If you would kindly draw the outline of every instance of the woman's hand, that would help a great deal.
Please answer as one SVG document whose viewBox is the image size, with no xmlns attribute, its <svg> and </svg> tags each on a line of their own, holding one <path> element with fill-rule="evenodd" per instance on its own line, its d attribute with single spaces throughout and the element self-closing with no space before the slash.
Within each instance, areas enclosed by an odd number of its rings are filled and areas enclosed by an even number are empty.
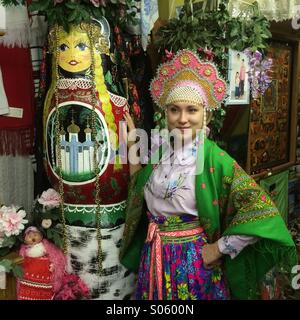
<svg viewBox="0 0 300 320">
<path fill-rule="evenodd" d="M 140 163 L 135 163 L 130 161 L 130 157 L 131 153 L 136 154 L 137 150 L 135 143 L 136 143 L 136 128 L 133 120 L 128 111 L 126 111 L 124 117 L 125 120 L 127 124 L 128 134 L 126 131 L 126 136 L 125 140 L 127 141 L 127 146 L 129 151 L 128 154 L 129 169 L 130 173 L 131 176 L 142 168 Z"/>
<path fill-rule="evenodd" d="M 125 120 L 127 124 L 128 132 L 126 138 L 126 140 L 128 140 L 129 137 L 130 139 L 130 141 L 127 141 L 128 148 L 129 148 L 134 144 L 136 140 L 136 136 L 134 130 L 135 132 L 136 128 L 133 120 L 131 116 L 128 111 L 126 111 L 124 117 Z"/>
<path fill-rule="evenodd" d="M 129 132 L 133 131 L 135 128 L 136 130 L 134 122 L 129 112 L 127 111 L 126 110 L 124 117 L 127 123 L 128 129 Z"/>
<path fill-rule="evenodd" d="M 218 246 L 218 242 L 215 242 L 211 244 L 205 244 L 202 249 L 202 253 L 203 263 L 205 268 L 210 269 L 217 265 L 218 265 L 221 263 L 220 258 L 222 257 L 222 253 L 220 251 Z"/>
</svg>

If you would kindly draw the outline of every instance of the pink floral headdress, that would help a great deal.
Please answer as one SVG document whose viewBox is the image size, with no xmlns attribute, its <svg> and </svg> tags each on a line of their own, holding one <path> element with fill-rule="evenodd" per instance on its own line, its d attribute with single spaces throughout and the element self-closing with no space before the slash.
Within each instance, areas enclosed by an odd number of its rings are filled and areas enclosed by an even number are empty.
<svg viewBox="0 0 300 320">
<path fill-rule="evenodd" d="M 187 49 L 185 49 L 177 52 L 177 53 L 171 61 L 166 62 L 159 66 L 156 76 L 152 81 L 150 87 L 151 94 L 154 101 L 162 110 L 168 103 L 176 101 L 182 101 L 202 104 L 209 109 L 215 109 L 220 107 L 225 97 L 227 89 L 226 82 L 219 75 L 216 66 L 211 62 L 205 62 L 201 61 L 196 53 Z"/>
</svg>

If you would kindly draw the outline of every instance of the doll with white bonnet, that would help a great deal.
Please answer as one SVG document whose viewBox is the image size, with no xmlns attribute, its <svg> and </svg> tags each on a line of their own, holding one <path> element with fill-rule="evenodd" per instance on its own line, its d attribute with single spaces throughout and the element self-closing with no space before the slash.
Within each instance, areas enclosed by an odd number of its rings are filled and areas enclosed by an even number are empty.
<svg viewBox="0 0 300 320">
<path fill-rule="evenodd" d="M 24 244 L 21 246 L 19 254 L 25 259 L 22 266 L 23 270 L 23 277 L 18 281 L 17 296 L 18 300 L 51 300 L 60 288 L 63 275 L 65 270 L 66 262 L 65 257 L 62 251 L 48 240 L 44 239 L 42 233 L 36 227 L 32 226 L 26 229 L 24 233 Z"/>
</svg>

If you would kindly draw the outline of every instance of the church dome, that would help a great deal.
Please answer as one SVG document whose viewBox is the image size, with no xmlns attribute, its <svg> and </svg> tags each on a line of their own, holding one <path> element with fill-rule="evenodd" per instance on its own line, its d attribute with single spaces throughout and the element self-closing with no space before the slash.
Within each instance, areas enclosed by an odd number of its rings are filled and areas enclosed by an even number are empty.
<svg viewBox="0 0 300 320">
<path fill-rule="evenodd" d="M 80 130 L 79 126 L 77 126 L 74 122 L 74 120 L 72 120 L 71 126 L 70 124 L 67 128 L 67 131 L 70 133 L 74 133 L 76 134 L 80 132 Z"/>
</svg>

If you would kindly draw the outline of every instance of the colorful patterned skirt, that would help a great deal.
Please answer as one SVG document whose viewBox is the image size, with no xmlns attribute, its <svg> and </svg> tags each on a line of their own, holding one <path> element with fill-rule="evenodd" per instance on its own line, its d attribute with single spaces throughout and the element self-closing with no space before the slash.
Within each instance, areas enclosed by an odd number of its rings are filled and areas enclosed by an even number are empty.
<svg viewBox="0 0 300 320">
<path fill-rule="evenodd" d="M 228 295 L 221 269 L 219 266 L 207 270 L 203 265 L 202 252 L 203 245 L 207 243 L 207 237 L 204 231 L 199 225 L 198 218 L 190 215 L 174 216 L 167 218 L 163 216 L 155 217 L 148 212 L 149 221 L 150 219 L 147 238 L 143 248 L 141 261 L 139 269 L 136 296 L 136 300 L 223 300 L 228 299 Z"/>
</svg>

